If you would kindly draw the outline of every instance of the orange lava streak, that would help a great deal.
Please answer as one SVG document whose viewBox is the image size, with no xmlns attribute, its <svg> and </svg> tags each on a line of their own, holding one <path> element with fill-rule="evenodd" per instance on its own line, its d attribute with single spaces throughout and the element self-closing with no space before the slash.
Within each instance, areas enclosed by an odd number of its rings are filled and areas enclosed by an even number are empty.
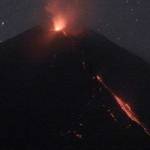
<svg viewBox="0 0 150 150">
<path fill-rule="evenodd" d="M 135 122 L 141 126 L 142 125 L 135 113 L 134 113 L 129 105 L 130 104 L 128 104 L 122 100 L 122 99 L 117 96 L 118 95 L 113 94 L 114 97 L 120 107 L 126 114 L 131 120 Z"/>
<path fill-rule="evenodd" d="M 143 128 L 146 134 L 148 134 L 150 137 L 150 133 L 149 129 L 147 129 L 144 125 L 139 119 L 138 117 L 132 109 L 128 103 L 127 103 L 121 98 L 115 94 L 111 88 L 109 88 L 103 80 L 101 76 L 97 75 L 96 77 L 97 81 L 101 83 L 111 94 L 113 96 L 117 103 L 123 111 L 128 117 L 129 118 Z"/>
</svg>

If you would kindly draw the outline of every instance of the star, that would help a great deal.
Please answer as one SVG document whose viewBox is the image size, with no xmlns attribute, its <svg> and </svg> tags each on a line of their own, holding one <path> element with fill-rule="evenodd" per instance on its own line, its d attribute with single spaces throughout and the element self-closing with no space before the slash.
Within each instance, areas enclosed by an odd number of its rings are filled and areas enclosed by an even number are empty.
<svg viewBox="0 0 150 150">
<path fill-rule="evenodd" d="M 5 21 L 2 21 L 1 24 L 1 26 L 5 26 L 6 22 L 5 24 Z"/>
</svg>

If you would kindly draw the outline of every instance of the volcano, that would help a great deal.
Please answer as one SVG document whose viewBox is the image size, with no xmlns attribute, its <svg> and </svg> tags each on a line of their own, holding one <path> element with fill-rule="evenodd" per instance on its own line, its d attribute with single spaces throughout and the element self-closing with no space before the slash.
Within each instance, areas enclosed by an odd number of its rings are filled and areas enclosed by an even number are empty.
<svg viewBox="0 0 150 150">
<path fill-rule="evenodd" d="M 139 125 L 129 118 L 123 110 L 128 109 L 131 113 L 131 108 L 127 105 L 122 109 L 118 105 L 109 89 L 111 89 L 118 95 L 124 98 L 138 116 L 142 123 L 148 127 L 150 123 L 149 121 L 150 115 L 149 107 L 150 73 L 149 65 L 123 48 L 118 46 L 109 40 L 104 36 L 91 30 L 86 30 L 78 34 L 74 35 L 68 33 L 49 31 L 47 28 L 39 26 L 25 32 L 12 39 L 0 44 L 0 97 L 0 116 L 1 120 L 0 127 L 0 147 L 4 149 L 57 149 L 68 150 L 83 149 L 81 150 L 112 149 L 119 150 L 124 148 L 128 150 L 138 148 L 143 149 L 150 148 L 150 138 Z M 103 84 L 97 80 L 102 81 L 100 77 L 101 75 L 106 84 Z"/>
</svg>

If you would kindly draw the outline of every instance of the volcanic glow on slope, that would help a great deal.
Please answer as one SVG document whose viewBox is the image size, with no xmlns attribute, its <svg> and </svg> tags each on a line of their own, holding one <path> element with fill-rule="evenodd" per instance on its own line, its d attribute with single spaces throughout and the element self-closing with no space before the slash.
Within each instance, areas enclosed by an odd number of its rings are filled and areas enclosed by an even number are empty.
<svg viewBox="0 0 150 150">
<path fill-rule="evenodd" d="M 97 75 L 96 78 L 96 80 L 104 86 L 113 97 L 119 106 L 128 117 L 129 118 L 134 122 L 136 123 L 144 129 L 145 133 L 149 135 L 150 137 L 150 133 L 149 131 L 139 119 L 138 117 L 132 109 L 130 105 L 121 98 L 114 93 L 112 89 L 108 87 L 104 81 L 103 80 L 101 76 Z"/>
<path fill-rule="evenodd" d="M 141 124 L 138 118 L 132 110 L 130 106 L 128 105 L 130 104 L 125 103 L 123 100 L 113 93 L 113 95 L 116 101 L 120 107 L 126 114 L 130 119 L 140 125 L 141 125 Z"/>
</svg>

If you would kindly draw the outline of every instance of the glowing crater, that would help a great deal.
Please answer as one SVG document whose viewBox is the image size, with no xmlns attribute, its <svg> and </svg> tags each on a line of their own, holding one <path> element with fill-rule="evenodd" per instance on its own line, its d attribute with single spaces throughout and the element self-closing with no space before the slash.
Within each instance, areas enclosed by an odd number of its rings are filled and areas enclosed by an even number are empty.
<svg viewBox="0 0 150 150">
<path fill-rule="evenodd" d="M 54 31 L 58 31 L 57 32 L 64 30 L 66 27 L 66 22 L 65 18 L 62 17 L 62 16 L 58 16 L 54 18 L 53 21 L 54 27 Z"/>
</svg>

